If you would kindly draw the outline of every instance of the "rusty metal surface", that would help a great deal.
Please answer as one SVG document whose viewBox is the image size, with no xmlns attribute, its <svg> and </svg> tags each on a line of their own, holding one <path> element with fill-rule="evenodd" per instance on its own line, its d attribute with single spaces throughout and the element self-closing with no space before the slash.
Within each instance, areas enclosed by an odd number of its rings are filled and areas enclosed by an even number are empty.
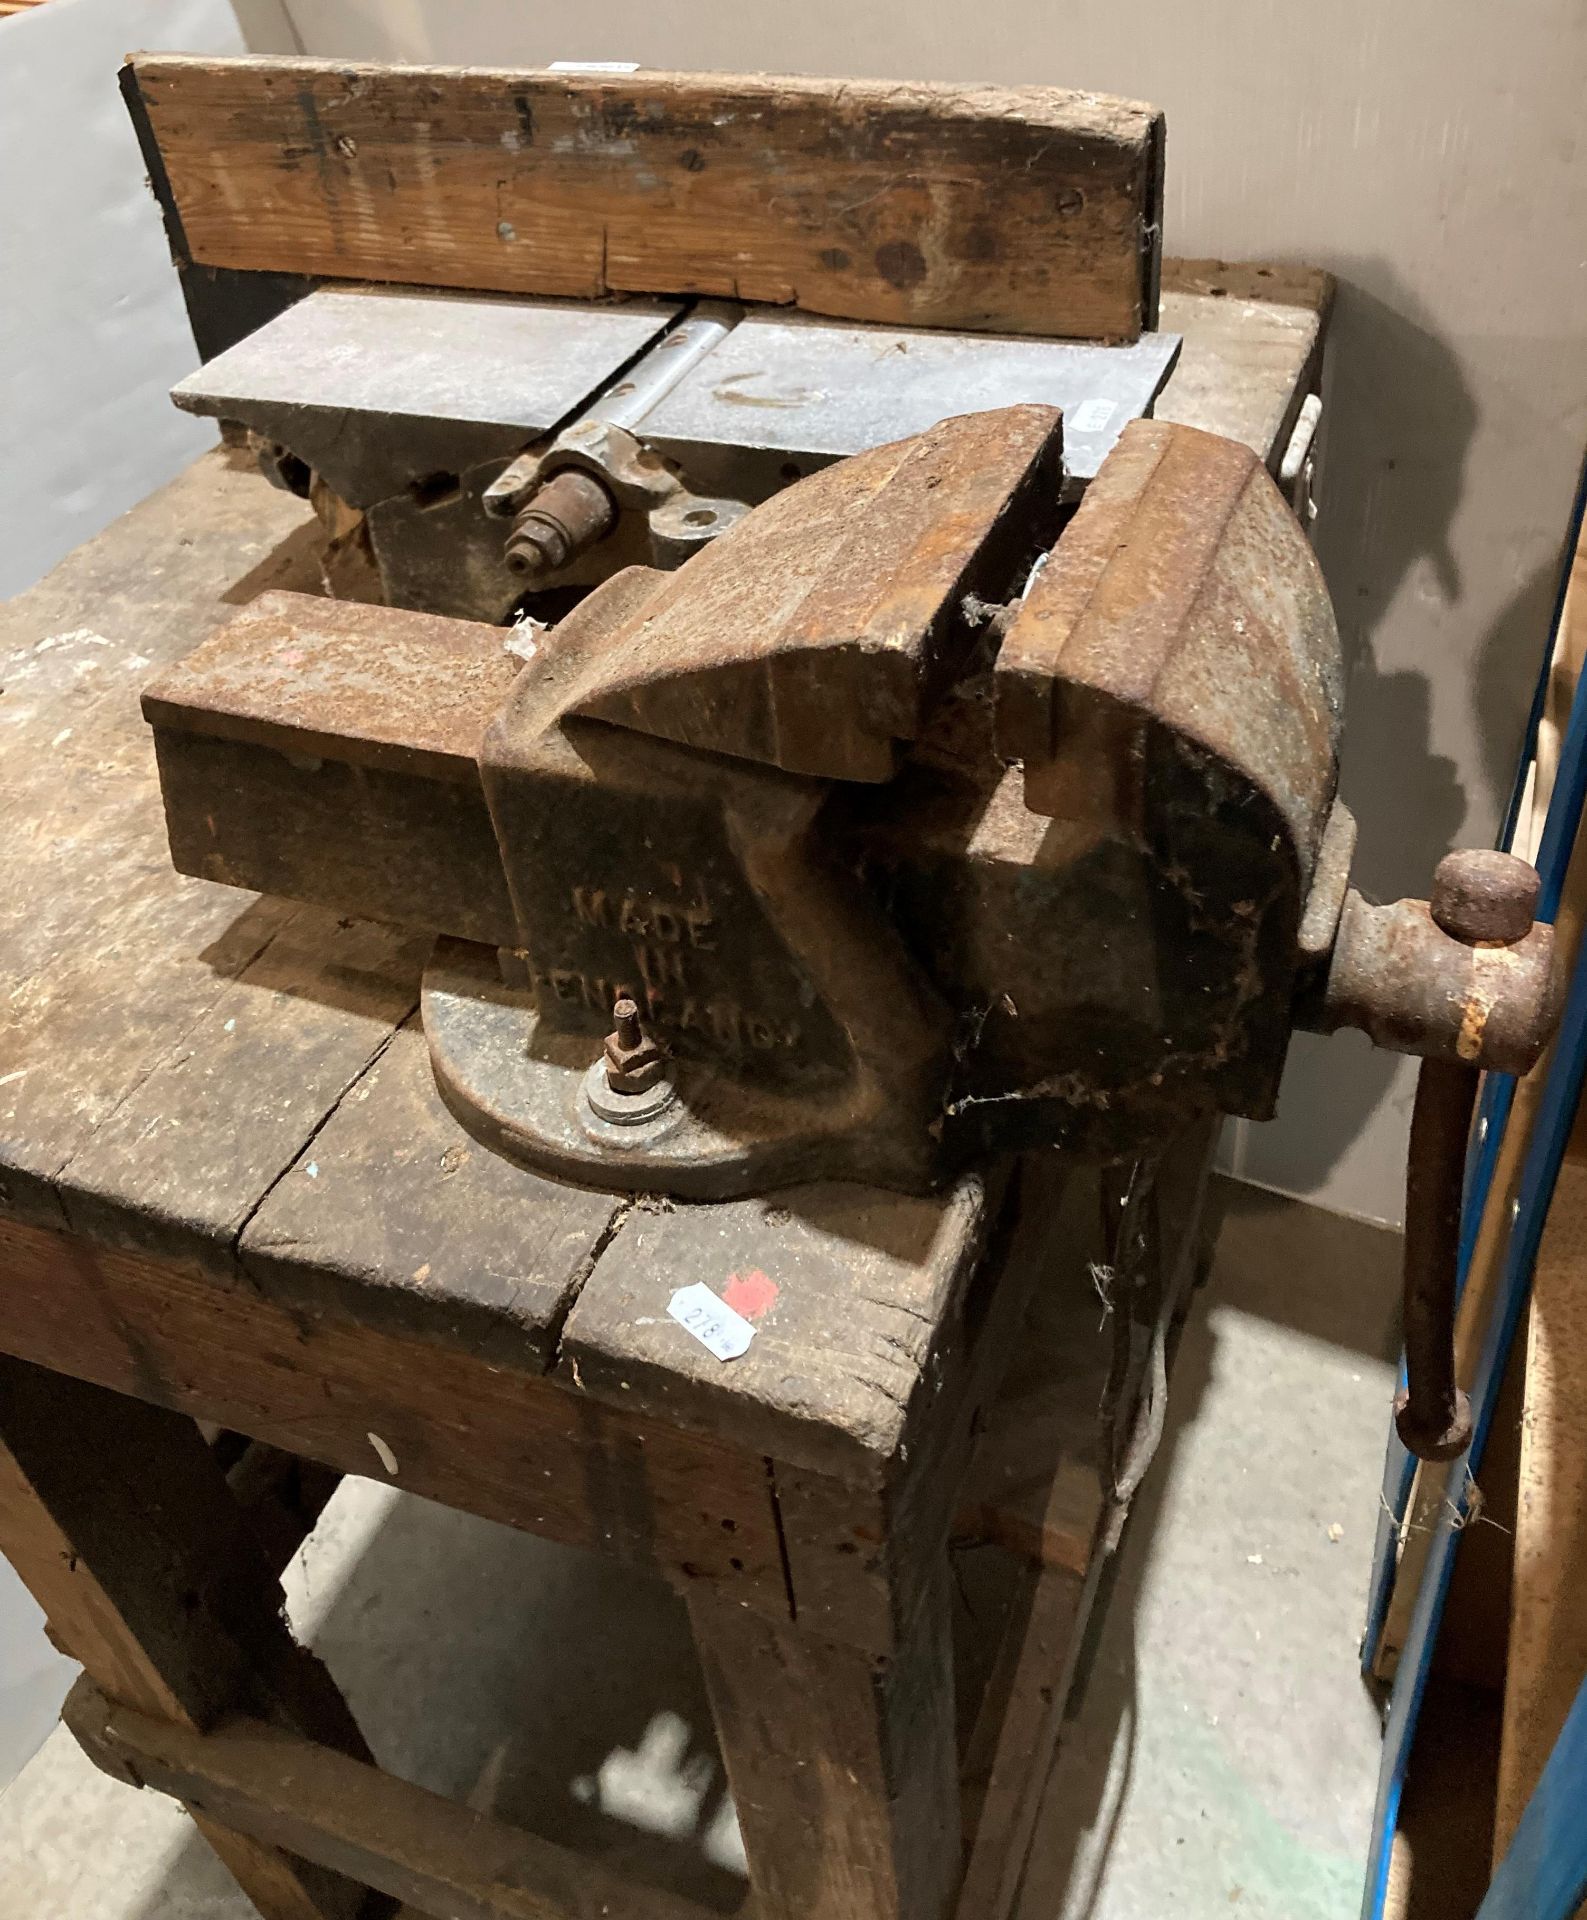
<svg viewBox="0 0 1587 1920">
<path fill-rule="evenodd" d="M 484 515 L 483 498 L 500 468 L 500 460 L 490 460 L 438 478 L 437 487 L 405 488 L 367 509 L 368 533 L 386 600 L 394 606 L 455 618 L 497 623 L 509 621 L 523 595 L 522 583 L 505 562 L 502 525 Z M 449 488 L 438 483 L 456 478 Z"/>
<path fill-rule="evenodd" d="M 514 651 L 494 627 L 279 597 L 261 602 L 149 691 L 175 857 L 185 870 L 406 922 L 504 950 L 442 963 L 431 1002 L 436 1068 L 454 1108 L 496 1145 L 576 1178 L 704 1195 L 834 1172 L 924 1187 L 972 1159 L 1051 1144 L 1105 1159 L 1136 1158 L 1201 1116 L 1269 1112 L 1292 1024 L 1362 1024 L 1379 1042 L 1468 1064 L 1525 1068 L 1552 1019 L 1551 932 L 1529 926 L 1534 876 L 1490 857 L 1454 856 L 1425 902 L 1373 908 L 1346 887 L 1354 824 L 1335 804 L 1337 641 L 1309 551 L 1255 456 L 1188 429 L 1134 428 L 1026 591 L 1034 559 L 1057 533 L 1057 423 L 1039 408 L 965 418 L 822 472 L 770 501 L 677 574 L 629 568 Z"/>
<path fill-rule="evenodd" d="M 1409 899 L 1378 907 L 1353 890 L 1347 897 L 1321 1003 L 1298 1008 L 1300 1023 L 1325 1033 L 1347 1025 L 1365 1032 L 1376 1044 L 1393 1051 L 1458 1061 L 1493 1070 L 1524 1074 L 1536 1062 L 1557 1020 L 1559 1003 L 1552 927 L 1538 924 L 1514 944 L 1473 944 L 1450 936 L 1434 921 L 1428 902 Z"/>
<path fill-rule="evenodd" d="M 1430 916 L 1445 933 L 1467 944 L 1494 942 L 1508 945 L 1520 941 L 1531 931 L 1541 887 L 1540 875 L 1530 864 L 1508 853 L 1485 849 L 1461 849 L 1443 858 L 1435 872 L 1429 903 Z"/>
<path fill-rule="evenodd" d="M 1196 772 L 1214 805 L 1221 776 L 1277 816 L 1302 876 L 1309 877 L 1336 786 L 1342 693 L 1337 629 L 1319 566 L 1281 494 L 1251 450 L 1196 430 L 1148 420 L 1130 424 L 1013 623 L 997 664 L 998 734 L 1006 756 L 1025 763 L 1027 802 L 1041 814 L 1121 823 L 1143 835 L 1162 830 L 1158 759 L 1167 745 L 1181 761 L 1200 751 L 1210 763 Z M 1096 754 L 1076 750 L 1095 738 Z"/>
<path fill-rule="evenodd" d="M 625 994 L 616 1000 L 613 1007 L 614 1030 L 606 1036 L 603 1050 L 605 1083 L 611 1091 L 624 1094 L 641 1094 L 665 1075 L 665 1057 L 653 1037 L 644 1031 L 636 1001 Z"/>
<path fill-rule="evenodd" d="M 599 583 L 631 564 L 678 565 L 741 518 L 747 508 L 740 497 L 706 499 L 694 492 L 679 471 L 636 435 L 648 413 L 730 334 L 744 312 L 735 304 L 705 301 L 695 306 L 551 441 L 537 443 L 511 462 L 484 491 L 480 502 L 487 515 L 524 518 L 546 510 L 546 496 L 564 487 L 564 475 L 582 473 L 605 494 L 608 512 L 590 511 L 594 499 L 587 491 L 573 497 L 585 504 L 565 550 L 545 546 L 521 583 L 534 590 Z M 505 553 L 512 567 L 515 547 L 522 558 L 531 558 L 510 535 Z"/>
<path fill-rule="evenodd" d="M 820 783 L 577 720 L 536 733 L 520 728 L 511 707 L 492 727 L 482 754 L 485 783 L 537 1002 L 540 1035 L 574 1036 L 588 1058 L 600 1049 L 614 997 L 632 994 L 694 1096 L 713 1075 L 755 1090 L 764 1117 L 783 1099 L 791 1117 L 804 1102 L 822 1102 L 832 1116 L 852 1110 L 934 1152 L 920 1122 L 937 1104 L 946 1075 L 948 1023 L 905 944 L 869 897 L 840 874 L 819 823 L 826 794 Z"/>
<path fill-rule="evenodd" d="M 1024 579 L 1056 529 L 1057 422 L 1037 408 L 953 421 L 907 446 L 860 457 L 791 488 L 673 577 L 634 569 L 610 581 L 538 641 L 529 667 L 494 703 L 469 704 L 498 861 L 488 922 L 537 1002 L 538 1032 L 576 1040 L 586 1065 L 600 1054 L 614 998 L 629 991 L 682 1073 L 735 1079 L 790 1103 L 822 1093 L 832 1111 L 915 1143 L 903 1160 L 923 1179 L 967 1157 L 1048 1141 L 1102 1156 L 1135 1152 L 1200 1113 L 1265 1111 L 1282 1057 L 1300 887 L 1293 859 L 1248 847 L 1249 790 L 1209 791 L 1196 756 L 1169 797 L 1184 816 L 1167 841 L 1089 813 L 1047 819 L 1021 802 L 1033 774 L 1001 766 L 992 739 L 993 660 Z M 218 832 L 228 874 L 323 897 L 331 871 L 368 910 L 369 880 L 348 880 L 359 849 L 313 848 L 313 833 L 335 833 L 319 800 L 393 733 L 433 727 L 422 673 L 384 702 L 385 646 L 372 646 L 340 744 L 322 723 L 313 743 L 322 763 L 302 780 L 307 832 L 273 786 L 259 809 L 260 766 L 250 762 L 200 836 L 214 873 Z M 381 881 L 382 911 L 461 933 L 453 869 L 477 877 L 482 837 L 475 811 L 460 858 L 448 862 L 429 795 L 416 789 L 390 810 L 417 842 L 409 872 Z M 289 748 L 331 680 L 320 662 L 297 689 L 269 679 L 270 649 L 242 678 L 281 701 L 273 734 L 252 711 L 253 744 Z M 219 688 L 192 692 L 189 752 L 239 700 L 225 665 Z M 958 758 L 942 754 L 937 719 L 952 698 L 962 708 Z M 1248 898 L 1282 900 L 1277 941 Z M 1066 534 L 1047 571 L 1071 564 Z M 190 783 L 176 812 L 201 811 Z"/>
<path fill-rule="evenodd" d="M 442 941 L 424 979 L 423 1014 L 438 1089 L 445 1103 L 472 1133 L 496 1151 L 563 1179 L 616 1191 L 670 1193 L 689 1200 L 726 1198 L 819 1179 L 840 1179 L 922 1193 L 938 1183 L 945 1168 L 933 1140 L 905 1122 L 892 1092 L 874 1076 L 857 1076 L 840 1087 L 800 1092 L 723 1072 L 696 1073 L 673 1100 L 636 1124 L 607 1119 L 588 1094 L 590 1078 L 605 1079 L 584 1035 L 553 1030 L 543 1016 L 544 992 L 504 984 L 492 954 L 467 943 Z"/>
<path fill-rule="evenodd" d="M 616 521 L 617 507 L 604 486 L 595 477 L 577 469 L 567 469 L 552 476 L 517 514 L 503 548 L 507 568 L 527 584 L 539 576 L 552 576 L 605 537 Z"/>
<path fill-rule="evenodd" d="M 1301 973 L 1326 967 L 1335 944 L 1347 894 L 1349 875 L 1357 841 L 1357 825 L 1349 809 L 1336 801 L 1331 810 L 1318 853 L 1298 933 Z M 1297 991 L 1307 991 L 1304 982 Z"/>
<path fill-rule="evenodd" d="M 1404 1253 L 1403 1328 L 1407 1384 L 1396 1400 L 1396 1426 L 1404 1446 L 1420 1458 L 1436 1461 L 1456 1458 L 1469 1444 L 1472 1429 L 1469 1401 L 1456 1386 L 1454 1340 L 1457 1265 L 1465 1153 L 1479 1079 L 1478 1069 L 1462 1062 L 1428 1059 L 1420 1069 L 1412 1121 L 1407 1174 Z"/>
<path fill-rule="evenodd" d="M 1330 814 L 1337 774 L 1341 689 L 1337 630 L 1315 557 L 1274 482 L 1251 450 L 1194 430 L 1143 420 L 1128 426 L 1013 620 L 995 664 L 996 737 L 1004 758 L 1022 765 L 1025 805 L 1051 822 L 1070 869 L 1091 868 L 1098 897 L 1085 919 L 1096 925 L 1110 896 L 1134 938 L 1137 987 L 1129 1020 L 1100 1026 L 1096 1068 L 1051 1057 L 1036 1064 L 1145 1103 L 1172 1080 L 1205 1085 L 1223 1110 L 1266 1118 L 1276 1097 L 1300 959 L 1300 925 Z"/>
<path fill-rule="evenodd" d="M 801 774 L 851 781 L 884 781 L 897 770 L 900 746 L 917 736 L 927 710 L 960 665 L 970 637 L 958 609 L 965 593 L 1005 600 L 1056 529 L 1059 420 L 1050 408 L 1024 407 L 948 421 L 917 439 L 858 456 L 776 496 L 674 574 L 652 576 L 642 600 L 624 577 L 611 581 L 578 610 L 576 634 L 537 663 L 518 724 L 540 729 L 575 712 L 643 734 Z"/>
<path fill-rule="evenodd" d="M 862 874 L 955 1014 L 954 1070 L 945 1105 L 944 1126 L 959 1153 L 996 1153 L 1004 1143 L 1062 1142 L 1070 1150 L 1107 1157 L 1133 1153 L 1201 1112 L 1260 1110 L 1277 1063 L 1227 1045 L 1246 982 L 1225 964 L 1227 940 L 1187 906 L 1184 894 L 1126 842 L 1035 816 L 1023 805 L 1017 769 L 978 781 L 936 770 L 913 770 L 890 791 L 854 792 L 833 805 L 832 833 L 860 857 Z"/>
<path fill-rule="evenodd" d="M 481 624 L 272 590 L 248 604 L 183 660 L 154 679 L 141 695 L 145 719 L 306 755 L 322 753 L 458 780 L 477 780 L 477 752 L 482 729 L 507 692 L 521 664 L 505 650 L 505 634 Z"/>
<path fill-rule="evenodd" d="M 479 775 L 478 742 L 520 668 L 498 628 L 281 592 L 262 595 L 146 689 L 142 707 L 154 730 L 172 857 L 179 870 L 208 879 L 305 900 L 344 912 L 511 946 L 517 930 Z"/>
<path fill-rule="evenodd" d="M 1418 1080 L 1408 1157 L 1404 1254 L 1404 1339 L 1408 1384 L 1396 1401 L 1396 1425 L 1407 1450 L 1433 1462 L 1453 1459 L 1466 1449 L 1472 1433 L 1470 1407 L 1455 1378 L 1454 1324 L 1464 1163 L 1481 1068 L 1525 1073 L 1539 1058 L 1558 1016 L 1558 985 L 1553 972 L 1553 929 L 1533 922 L 1541 882 L 1535 870 L 1519 858 L 1492 850 L 1468 849 L 1446 855 L 1434 873 L 1430 900 L 1373 908 L 1352 890 L 1346 897 L 1321 1008 L 1327 1021 L 1362 1025 L 1379 1043 L 1425 1056 Z"/>
</svg>

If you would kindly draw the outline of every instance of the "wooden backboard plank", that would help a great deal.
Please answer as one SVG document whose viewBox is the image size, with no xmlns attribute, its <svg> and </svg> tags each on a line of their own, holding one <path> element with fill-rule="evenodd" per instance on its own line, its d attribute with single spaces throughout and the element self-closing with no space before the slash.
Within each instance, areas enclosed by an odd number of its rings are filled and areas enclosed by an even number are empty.
<svg viewBox="0 0 1587 1920">
<path fill-rule="evenodd" d="M 623 292 L 699 293 L 794 305 L 816 313 L 876 322 L 1128 341 L 1157 319 L 1163 117 L 1142 104 L 1068 90 L 651 72 L 607 74 L 329 64 L 309 59 L 134 55 L 132 67 L 193 261 L 212 267 L 588 298 Z"/>
</svg>

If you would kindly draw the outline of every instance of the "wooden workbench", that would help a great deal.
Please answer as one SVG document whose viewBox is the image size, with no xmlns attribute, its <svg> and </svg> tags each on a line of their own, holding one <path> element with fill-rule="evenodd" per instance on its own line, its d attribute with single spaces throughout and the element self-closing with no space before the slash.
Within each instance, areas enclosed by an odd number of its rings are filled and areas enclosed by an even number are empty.
<svg viewBox="0 0 1587 1920">
<path fill-rule="evenodd" d="M 178 876 L 170 868 L 139 687 L 265 585 L 318 589 L 318 529 L 305 508 L 217 450 L 1 611 L 0 971 L 0 1543 L 87 1674 L 68 1717 L 101 1766 L 178 1795 L 270 1920 L 321 1920 L 362 1910 L 368 1883 L 423 1910 L 471 1916 L 686 1914 L 689 1906 L 378 1772 L 324 1668 L 294 1644 L 279 1615 L 278 1561 L 196 1421 L 541 1534 L 659 1568 L 687 1595 L 746 1844 L 758 1915 L 938 1920 L 962 1883 L 966 1920 L 1002 1915 L 1012 1901 L 1110 1501 L 1094 1420 L 1107 1353 L 1061 1167 L 1039 1162 L 923 1200 L 834 1185 L 711 1207 L 632 1202 L 539 1181 L 476 1146 L 439 1104 L 415 1015 L 423 939 Z M 1276 301 L 1204 262 L 1164 290 L 1164 321 L 1188 338 L 1162 411 L 1250 437 L 1275 464 L 1317 368 L 1326 283 L 1287 277 Z M 954 1702 L 948 1538 L 1002 1540 L 1029 1566 L 1012 1633 L 976 1698 Z M 672 1290 L 701 1279 L 759 1314 L 750 1353 L 725 1367 L 666 1316 Z M 1193 1194 L 1165 1198 L 1164 1242 L 1184 1244 Z M 1183 1296 L 1181 1259 L 1162 1310 Z"/>
</svg>

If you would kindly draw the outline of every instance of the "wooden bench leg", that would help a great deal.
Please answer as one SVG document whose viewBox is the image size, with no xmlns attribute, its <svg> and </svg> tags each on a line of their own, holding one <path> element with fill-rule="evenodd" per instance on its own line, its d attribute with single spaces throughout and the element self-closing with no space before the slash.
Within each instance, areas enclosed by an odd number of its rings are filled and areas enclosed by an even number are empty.
<svg viewBox="0 0 1587 1920">
<path fill-rule="evenodd" d="M 0 1547 L 43 1609 L 55 1640 L 110 1698 L 156 1718 L 201 1731 L 238 1708 L 363 1759 L 370 1757 L 345 1703 L 322 1664 L 294 1642 L 281 1612 L 282 1594 L 276 1574 L 193 1421 L 176 1414 L 0 1355 Z M 223 1826 L 189 1807 L 201 1830 L 266 1920 L 348 1920 L 370 1913 L 368 1888 Z"/>
<path fill-rule="evenodd" d="M 940 1920 L 952 1902 L 960 1867 L 960 1825 L 946 1556 L 939 1553 L 890 1659 L 826 1641 L 699 1590 L 690 1596 L 691 1617 L 744 1841 L 757 1920 Z"/>
</svg>

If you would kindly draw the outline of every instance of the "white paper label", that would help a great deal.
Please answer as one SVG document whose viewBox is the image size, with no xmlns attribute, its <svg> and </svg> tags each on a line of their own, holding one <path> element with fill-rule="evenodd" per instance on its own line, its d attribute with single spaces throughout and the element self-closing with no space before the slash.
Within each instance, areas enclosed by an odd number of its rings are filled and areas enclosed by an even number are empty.
<svg viewBox="0 0 1587 1920">
<path fill-rule="evenodd" d="M 1098 434 L 1106 431 L 1114 416 L 1115 402 L 1103 396 L 1094 396 L 1085 400 L 1065 415 L 1065 425 L 1076 433 Z"/>
<path fill-rule="evenodd" d="M 757 1329 L 701 1282 L 676 1290 L 669 1303 L 668 1314 L 720 1360 L 729 1361 L 740 1357 L 748 1350 Z"/>
</svg>

